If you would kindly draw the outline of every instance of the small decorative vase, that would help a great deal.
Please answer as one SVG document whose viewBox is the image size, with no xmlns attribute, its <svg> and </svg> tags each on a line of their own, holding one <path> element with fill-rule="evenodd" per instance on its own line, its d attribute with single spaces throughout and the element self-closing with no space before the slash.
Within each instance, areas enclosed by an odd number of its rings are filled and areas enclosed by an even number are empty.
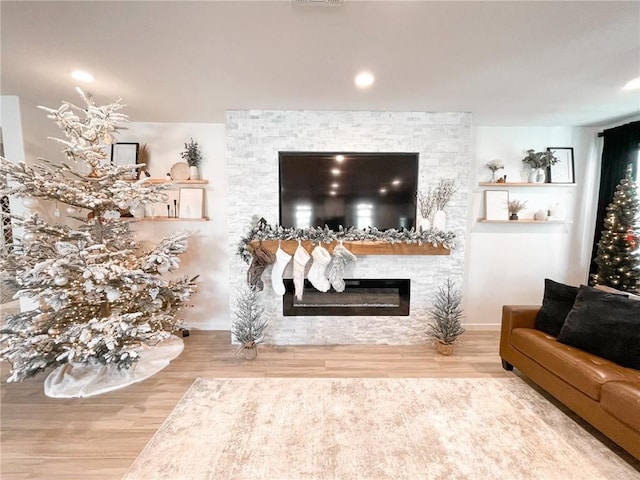
<svg viewBox="0 0 640 480">
<path fill-rule="evenodd" d="M 198 180 L 200 179 L 200 175 L 198 166 L 189 166 L 189 179 L 192 180 Z"/>
<path fill-rule="evenodd" d="M 549 212 L 550 216 L 550 219 L 556 220 L 560 220 L 560 221 L 564 220 L 565 214 L 563 207 L 558 203 L 557 203 L 552 206 L 551 207 Z"/>
<path fill-rule="evenodd" d="M 423 232 L 428 230 L 431 228 L 431 224 L 428 218 L 421 218 L 419 222 L 419 226 L 420 228 Z"/>
<path fill-rule="evenodd" d="M 546 179 L 546 169 L 541 168 L 537 168 L 532 170 L 531 174 L 529 176 L 529 182 L 532 183 L 545 183 Z"/>
<path fill-rule="evenodd" d="M 547 220 L 547 211 L 542 209 L 535 212 L 534 216 L 534 220 L 539 221 L 543 221 Z"/>
<path fill-rule="evenodd" d="M 520 220 L 519 219 L 519 218 L 517 214 L 516 213 L 512 213 L 509 218 L 509 220 L 514 221 Z"/>
<path fill-rule="evenodd" d="M 447 221 L 445 212 L 441 210 L 437 210 L 434 215 L 433 220 L 433 228 L 437 230 L 444 231 L 446 230 L 446 221 Z"/>
<path fill-rule="evenodd" d="M 130 212 L 134 218 L 144 218 L 145 216 L 145 206 L 141 204 L 130 208 Z"/>
<path fill-rule="evenodd" d="M 244 350 L 244 356 L 246 360 L 255 360 L 257 357 L 257 347 L 245 347 Z"/>
<path fill-rule="evenodd" d="M 453 352 L 454 348 L 452 344 L 449 344 L 438 341 L 437 344 L 436 349 L 439 354 L 446 356 L 450 356 Z"/>
</svg>

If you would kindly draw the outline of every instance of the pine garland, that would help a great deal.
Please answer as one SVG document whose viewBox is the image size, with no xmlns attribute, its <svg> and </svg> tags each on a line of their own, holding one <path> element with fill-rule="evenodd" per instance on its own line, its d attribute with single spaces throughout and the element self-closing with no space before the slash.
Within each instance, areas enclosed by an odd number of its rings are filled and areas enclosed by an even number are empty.
<svg viewBox="0 0 640 480">
<path fill-rule="evenodd" d="M 456 234 L 452 232 L 447 232 L 434 229 L 423 231 L 413 229 L 409 230 L 405 229 L 400 230 L 392 229 L 381 231 L 374 227 L 359 229 L 352 227 L 346 229 L 341 226 L 337 232 L 326 227 L 286 228 L 279 226 L 273 226 L 267 223 L 265 219 L 260 219 L 257 225 L 250 230 L 239 242 L 237 253 L 248 265 L 251 260 L 250 242 L 257 240 L 296 240 L 329 243 L 342 241 L 346 242 L 365 241 L 384 241 L 392 244 L 399 243 L 416 244 L 420 245 L 429 244 L 436 246 L 440 244 L 449 250 L 456 247 Z"/>
</svg>

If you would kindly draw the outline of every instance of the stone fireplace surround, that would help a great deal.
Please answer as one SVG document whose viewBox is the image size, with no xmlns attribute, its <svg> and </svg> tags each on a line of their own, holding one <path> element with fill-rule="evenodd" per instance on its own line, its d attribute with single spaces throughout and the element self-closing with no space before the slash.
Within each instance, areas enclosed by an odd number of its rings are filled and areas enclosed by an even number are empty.
<svg viewBox="0 0 640 480">
<path fill-rule="evenodd" d="M 235 110 L 226 112 L 226 129 L 228 217 L 230 267 L 231 315 L 235 310 L 235 293 L 246 281 L 247 266 L 236 254 L 238 242 L 261 216 L 274 225 L 278 223 L 278 151 L 419 152 L 419 191 L 443 178 L 455 178 L 457 191 L 447 208 L 448 228 L 458 235 L 458 245 L 448 256 L 380 255 L 361 255 L 354 266 L 345 272 L 345 278 L 409 278 L 411 282 L 411 307 L 409 316 L 283 316 L 282 299 L 271 290 L 271 268 L 267 268 L 263 276 L 265 287 L 262 297 L 268 322 L 266 342 L 272 344 L 411 344 L 425 342 L 425 327 L 435 291 L 446 277 L 451 277 L 459 288 L 463 287 L 465 236 L 467 213 L 469 202 L 469 176 L 471 144 L 471 114 L 460 113 L 337 111 L 303 111 Z M 284 271 L 284 279 L 293 277 L 290 264 Z"/>
</svg>

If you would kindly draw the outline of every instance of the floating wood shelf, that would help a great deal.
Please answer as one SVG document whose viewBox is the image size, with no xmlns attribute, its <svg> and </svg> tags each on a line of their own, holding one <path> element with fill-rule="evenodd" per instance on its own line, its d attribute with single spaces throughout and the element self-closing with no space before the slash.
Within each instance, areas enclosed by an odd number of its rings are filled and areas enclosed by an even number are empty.
<svg viewBox="0 0 640 480">
<path fill-rule="evenodd" d="M 167 222 L 176 221 L 187 222 L 192 221 L 197 222 L 204 221 L 208 221 L 209 219 L 208 217 L 200 218 L 183 218 L 167 217 L 158 216 L 154 217 L 150 217 L 138 218 L 125 217 L 129 220 L 134 221 L 142 221 L 146 222 L 153 221 L 158 221 Z"/>
<path fill-rule="evenodd" d="M 577 185 L 574 183 L 538 183 L 516 182 L 507 183 L 487 182 L 481 182 L 478 184 L 482 187 L 574 187 Z"/>
<path fill-rule="evenodd" d="M 567 223 L 563 220 L 535 220 L 531 219 L 513 220 L 493 220 L 479 219 L 479 222 L 484 223 L 514 224 L 562 224 Z"/>
<path fill-rule="evenodd" d="M 358 241 L 350 242 L 344 241 L 343 245 L 355 255 L 450 255 L 450 250 L 440 245 L 435 247 L 431 244 L 422 244 L 424 245 L 401 243 L 392 243 L 381 241 Z M 293 256 L 298 244 L 297 240 L 282 240 L 281 249 Z M 264 240 L 262 243 L 263 248 L 273 253 L 278 249 L 278 240 Z M 301 241 L 303 247 L 310 253 L 317 244 L 317 242 L 305 241 Z M 328 244 L 321 243 L 331 254 L 338 242 L 333 242 Z M 260 245 L 260 241 L 256 240 L 250 243 L 251 248 L 255 248 Z"/>
<path fill-rule="evenodd" d="M 151 184 L 160 184 L 193 185 L 200 185 L 207 184 L 210 182 L 207 180 L 187 180 L 177 181 L 162 179 L 150 178 L 145 182 Z"/>
</svg>

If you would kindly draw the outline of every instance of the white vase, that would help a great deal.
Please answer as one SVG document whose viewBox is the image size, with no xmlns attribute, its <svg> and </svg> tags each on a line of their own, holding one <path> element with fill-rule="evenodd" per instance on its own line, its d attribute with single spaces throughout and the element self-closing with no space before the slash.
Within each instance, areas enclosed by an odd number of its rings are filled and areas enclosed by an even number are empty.
<svg viewBox="0 0 640 480">
<path fill-rule="evenodd" d="M 430 229 L 431 228 L 431 224 L 428 218 L 421 218 L 419 222 L 419 226 L 422 231 L 426 231 Z"/>
<path fill-rule="evenodd" d="M 529 182 L 532 183 L 545 183 L 546 179 L 546 169 L 540 168 L 536 168 L 538 169 L 533 169 L 530 175 L 529 176 Z"/>
<path fill-rule="evenodd" d="M 433 228 L 437 230 L 444 231 L 446 231 L 446 225 L 447 221 L 445 212 L 441 210 L 437 210 L 434 215 L 433 218 Z"/>
<path fill-rule="evenodd" d="M 539 221 L 543 221 L 547 220 L 547 211 L 542 209 L 537 211 L 534 214 L 534 220 Z"/>
<path fill-rule="evenodd" d="M 189 179 L 192 180 L 198 180 L 200 179 L 200 175 L 198 166 L 190 166 L 189 169 Z"/>
<path fill-rule="evenodd" d="M 130 212 L 134 218 L 144 218 L 145 216 L 145 206 L 141 204 L 133 207 L 130 207 Z"/>
</svg>

